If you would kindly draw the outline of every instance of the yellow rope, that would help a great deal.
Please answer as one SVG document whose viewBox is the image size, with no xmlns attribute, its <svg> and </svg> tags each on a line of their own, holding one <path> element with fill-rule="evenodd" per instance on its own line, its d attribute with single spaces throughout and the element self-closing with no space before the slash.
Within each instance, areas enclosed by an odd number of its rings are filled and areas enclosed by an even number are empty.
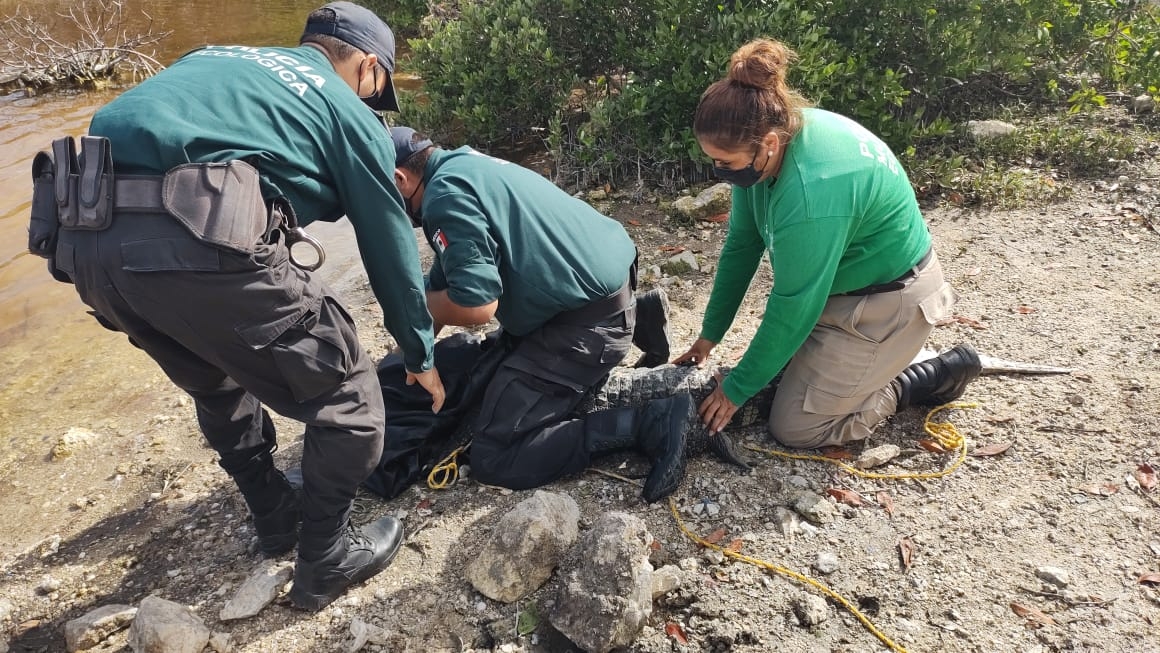
<svg viewBox="0 0 1160 653">
<path fill-rule="evenodd" d="M 978 407 L 978 403 L 968 403 L 956 402 L 936 407 L 928 412 L 924 421 L 924 431 L 949 452 L 957 453 L 956 461 L 944 469 L 936 472 L 897 474 L 885 474 L 865 471 L 831 458 L 818 455 L 798 454 L 748 445 L 744 445 L 751 450 L 773 456 L 797 460 L 819 461 L 835 465 L 850 473 L 864 478 L 897 480 L 908 479 L 928 479 L 939 478 L 951 474 L 964 462 L 966 455 L 965 439 L 951 422 L 932 422 L 932 416 L 941 410 L 974 408 Z"/>
<path fill-rule="evenodd" d="M 449 488 L 457 482 L 459 477 L 459 471 L 457 459 L 459 454 L 463 453 L 470 445 L 470 441 L 468 443 L 455 449 L 442 460 L 432 468 L 428 475 L 427 480 L 428 487 L 436 490 Z"/>
<path fill-rule="evenodd" d="M 948 451 L 958 451 L 958 457 L 954 463 L 940 472 L 913 474 L 882 474 L 863 471 L 833 459 L 821 456 L 797 454 L 759 448 L 750 446 L 752 450 L 792 459 L 821 461 L 833 464 L 861 477 L 880 479 L 903 479 L 936 478 L 950 474 L 963 463 L 966 453 L 965 439 L 951 422 L 933 423 L 932 418 L 937 412 L 948 409 L 974 408 L 979 405 L 975 403 L 952 403 L 936 407 L 928 412 L 924 420 L 924 431 Z M 813 587 L 841 605 L 855 617 L 879 640 L 896 653 L 908 653 L 906 649 L 892 640 L 875 626 L 857 607 L 844 597 L 816 580 L 776 564 L 741 554 L 716 544 L 711 543 L 692 532 L 684 523 L 679 514 L 675 501 L 670 496 L 669 501 L 670 510 L 680 530 L 690 539 L 700 545 L 720 552 L 725 556 L 772 571 Z"/>
<path fill-rule="evenodd" d="M 680 530 L 689 538 L 700 545 L 720 552 L 726 556 L 787 576 L 798 581 L 812 586 L 827 596 L 838 602 L 857 618 L 870 632 L 891 649 L 899 653 L 908 653 L 905 648 L 896 643 L 883 633 L 849 601 L 839 594 L 813 579 L 781 566 L 755 558 L 744 555 L 716 544 L 711 543 L 697 535 L 688 529 L 680 517 L 675 501 L 670 496 L 669 501 L 670 510 Z"/>
</svg>

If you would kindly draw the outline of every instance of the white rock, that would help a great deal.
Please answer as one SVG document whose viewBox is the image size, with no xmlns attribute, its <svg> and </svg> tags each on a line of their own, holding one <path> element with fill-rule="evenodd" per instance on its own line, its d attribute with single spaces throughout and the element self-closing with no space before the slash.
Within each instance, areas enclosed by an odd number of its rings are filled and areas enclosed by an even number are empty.
<svg viewBox="0 0 1160 653">
<path fill-rule="evenodd" d="M 71 653 L 90 649 L 98 645 L 114 633 L 129 626 L 138 610 L 129 605 L 110 604 L 98 608 L 78 618 L 66 622 L 64 629 L 67 650 Z"/>
<path fill-rule="evenodd" d="M 210 640 L 210 631 L 198 617 L 185 606 L 151 595 L 141 601 L 129 632 L 128 643 L 135 653 L 201 653 Z"/>
<path fill-rule="evenodd" d="M 654 570 L 652 577 L 652 598 L 654 600 L 680 587 L 682 583 L 682 574 L 681 569 L 673 565 L 667 565 L 658 569 Z"/>
<path fill-rule="evenodd" d="M 815 626 L 827 620 L 830 615 L 830 610 L 824 598 L 813 594 L 801 594 L 791 600 L 791 607 L 800 624 L 807 627 Z"/>
<path fill-rule="evenodd" d="M 1070 579 L 1069 572 L 1062 568 L 1051 566 L 1041 566 L 1036 568 L 1035 575 L 1040 579 L 1046 582 L 1061 588 L 1067 587 Z"/>
<path fill-rule="evenodd" d="M 1148 94 L 1144 94 L 1133 98 L 1132 105 L 1133 111 L 1137 113 L 1147 113 L 1152 112 L 1155 108 L 1156 103 L 1154 98 Z"/>
<path fill-rule="evenodd" d="M 886 444 L 863 451 L 853 464 L 860 469 L 869 469 L 883 465 L 900 455 L 901 451 L 899 446 L 891 444 Z"/>
<path fill-rule="evenodd" d="M 277 597 L 279 591 L 293 575 L 293 563 L 286 561 L 278 562 L 266 559 L 243 583 L 234 595 L 223 607 L 219 615 L 220 621 L 226 621 L 250 617 L 257 614 Z"/>
<path fill-rule="evenodd" d="M 992 139 L 997 138 L 1011 134 L 1017 130 L 1015 125 L 1003 121 L 995 120 L 984 120 L 980 121 L 968 121 L 966 125 L 969 134 L 976 139 Z"/>
<path fill-rule="evenodd" d="M 826 551 L 818 553 L 813 566 L 820 574 L 829 575 L 839 569 L 839 561 L 837 555 L 832 552 Z"/>
</svg>

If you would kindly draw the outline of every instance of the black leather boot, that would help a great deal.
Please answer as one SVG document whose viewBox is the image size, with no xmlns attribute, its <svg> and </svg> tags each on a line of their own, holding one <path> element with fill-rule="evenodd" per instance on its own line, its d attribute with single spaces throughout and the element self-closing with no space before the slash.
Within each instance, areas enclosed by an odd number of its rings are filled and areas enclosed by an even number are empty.
<svg viewBox="0 0 1160 653">
<path fill-rule="evenodd" d="M 365 581 L 382 571 L 392 562 L 404 540 L 404 530 L 400 521 L 391 515 L 359 527 L 354 527 L 345 516 L 339 520 L 328 520 L 321 522 L 304 521 L 293 583 L 289 596 L 293 606 L 310 611 L 318 611 L 336 600 L 351 585 Z"/>
<path fill-rule="evenodd" d="M 227 471 L 236 482 L 250 510 L 255 531 L 258 537 L 259 548 L 265 557 L 277 557 L 292 550 L 298 542 L 298 526 L 301 519 L 299 492 L 290 485 L 286 478 L 274 465 L 271 451 L 265 451 L 255 456 L 238 468 Z"/>
<path fill-rule="evenodd" d="M 637 368 L 647 367 L 651 368 L 667 363 L 670 357 L 670 345 L 668 323 L 669 306 L 667 296 L 663 289 L 657 288 L 637 295 L 636 299 L 637 307 L 636 324 L 631 341 L 644 353 L 633 366 Z"/>
<path fill-rule="evenodd" d="M 963 343 L 934 358 L 910 365 L 896 379 L 899 400 L 898 411 L 913 405 L 936 406 L 951 402 L 961 397 L 969 383 L 980 375 L 982 367 L 978 353 L 971 345 Z"/>
<path fill-rule="evenodd" d="M 643 450 L 652 462 L 652 468 L 644 484 L 642 495 L 646 502 L 652 503 L 670 495 L 677 489 L 685 476 L 686 464 L 686 443 L 690 429 L 697 427 L 698 417 L 693 399 L 689 393 L 683 393 L 653 401 L 642 410 L 637 431 L 638 446 Z"/>
<path fill-rule="evenodd" d="M 630 449 L 639 451 L 648 457 L 652 465 L 642 490 L 642 498 L 651 503 L 667 496 L 677 489 L 685 474 L 685 451 L 688 431 L 697 425 L 697 416 L 694 402 L 689 393 L 685 392 L 673 396 L 655 400 L 639 408 L 626 407 L 591 413 L 585 417 L 586 437 L 586 451 L 593 456 Z"/>
</svg>

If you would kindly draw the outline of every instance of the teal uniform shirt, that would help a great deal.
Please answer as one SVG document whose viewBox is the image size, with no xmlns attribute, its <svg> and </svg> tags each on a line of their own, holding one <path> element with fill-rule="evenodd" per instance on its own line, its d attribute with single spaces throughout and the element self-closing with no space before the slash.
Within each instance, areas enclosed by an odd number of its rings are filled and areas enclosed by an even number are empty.
<svg viewBox="0 0 1160 653">
<path fill-rule="evenodd" d="M 211 46 L 190 52 L 145 84 L 130 89 L 95 113 L 89 133 L 110 138 L 116 171 L 123 174 L 161 174 L 178 165 L 245 159 L 257 164 L 265 198 L 287 197 L 302 225 L 318 220 L 334 221 L 346 214 L 352 223 L 372 289 L 383 310 L 385 325 L 405 352 L 407 369 L 418 372 L 433 366 L 432 321 L 426 307 L 422 273 L 412 228 L 393 180 L 395 153 L 390 134 L 380 119 L 335 72 L 325 55 L 312 47 L 280 48 L 237 46 Z"/>
<path fill-rule="evenodd" d="M 452 151 L 434 150 L 423 173 L 425 186 L 421 208 L 424 233 L 436 253 L 428 281 L 431 290 L 447 290 L 451 302 L 466 307 L 480 306 L 498 300 L 496 318 L 508 333 L 525 336 L 558 314 L 614 294 L 625 284 L 637 250 L 622 226 L 559 188 L 532 170 L 463 147 Z"/>
<path fill-rule="evenodd" d="M 729 229 L 703 322 L 701 337 L 719 343 L 732 322 L 764 252 L 768 252 L 775 278 L 761 324 L 741 360 L 724 381 L 723 392 L 738 406 L 771 381 L 806 339 L 820 317 L 828 297 L 896 279 L 917 263 L 931 246 L 931 239 L 906 174 L 886 144 L 849 118 L 819 109 L 805 109 L 803 126 L 788 145 L 778 177 L 747 188 L 734 187 Z"/>
</svg>

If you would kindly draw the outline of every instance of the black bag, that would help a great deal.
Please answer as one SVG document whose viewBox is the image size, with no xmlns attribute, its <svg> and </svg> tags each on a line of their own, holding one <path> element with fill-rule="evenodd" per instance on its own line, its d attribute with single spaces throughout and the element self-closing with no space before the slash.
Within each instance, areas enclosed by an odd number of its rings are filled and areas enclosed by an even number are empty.
<svg viewBox="0 0 1160 653">
<path fill-rule="evenodd" d="M 430 395 L 419 385 L 405 385 L 406 371 L 402 355 L 392 354 L 384 358 L 377 367 L 386 407 L 386 433 L 383 452 L 379 463 L 364 484 L 370 491 L 388 500 L 397 496 L 423 477 L 446 455 L 469 440 L 471 423 L 477 414 L 484 390 L 511 349 L 510 341 L 497 330 L 484 337 L 469 333 L 458 333 L 437 342 L 434 349 L 436 362 L 445 390 L 445 404 L 438 414 L 432 413 Z"/>
<path fill-rule="evenodd" d="M 60 225 L 57 212 L 54 187 L 54 163 L 51 155 L 42 151 L 35 155 L 32 166 L 33 192 L 29 229 L 28 249 L 30 253 L 43 258 L 52 258 L 55 254 L 57 238 Z"/>
</svg>

